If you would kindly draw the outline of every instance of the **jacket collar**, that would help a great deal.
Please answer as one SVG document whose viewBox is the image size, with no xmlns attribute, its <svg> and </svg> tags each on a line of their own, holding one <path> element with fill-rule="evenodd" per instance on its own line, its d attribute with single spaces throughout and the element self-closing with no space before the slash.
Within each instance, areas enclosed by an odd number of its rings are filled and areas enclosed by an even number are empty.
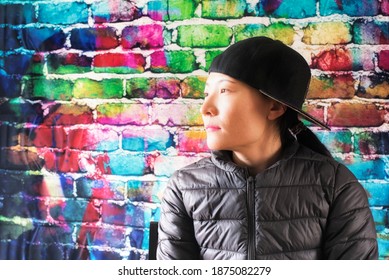
<svg viewBox="0 0 389 280">
<path fill-rule="evenodd" d="M 228 172 L 247 172 L 246 168 L 239 166 L 232 161 L 232 151 L 226 150 L 211 151 L 211 159 L 214 164 L 218 167 Z M 272 168 L 280 164 L 280 162 L 285 161 L 291 158 L 297 151 L 300 145 L 297 140 L 294 138 L 289 140 L 283 148 L 280 159 L 275 163 L 266 169 Z"/>
</svg>

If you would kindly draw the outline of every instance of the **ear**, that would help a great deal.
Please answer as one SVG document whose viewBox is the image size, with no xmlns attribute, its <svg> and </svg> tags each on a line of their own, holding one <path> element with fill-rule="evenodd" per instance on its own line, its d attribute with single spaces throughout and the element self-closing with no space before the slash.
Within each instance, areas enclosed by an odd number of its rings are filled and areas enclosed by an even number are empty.
<svg viewBox="0 0 389 280">
<path fill-rule="evenodd" d="M 287 108 L 286 106 L 274 100 L 271 100 L 270 108 L 268 116 L 269 121 L 270 120 L 275 120 L 280 117 L 286 112 Z"/>
</svg>

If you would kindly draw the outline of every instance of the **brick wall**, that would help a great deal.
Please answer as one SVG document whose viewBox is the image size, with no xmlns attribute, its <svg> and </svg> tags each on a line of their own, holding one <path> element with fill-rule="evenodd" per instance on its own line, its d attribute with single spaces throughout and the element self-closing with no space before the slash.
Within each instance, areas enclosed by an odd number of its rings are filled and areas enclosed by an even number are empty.
<svg viewBox="0 0 389 280">
<path fill-rule="evenodd" d="M 380 258 L 389 258 L 388 210 L 389 204 L 389 123 L 387 100 L 389 96 L 389 0 L 340 1 L 336 0 L 277 0 L 271 1 L 245 0 L 144 0 L 138 1 L 116 0 L 1 0 L 0 6 L 0 259 L 69 259 L 80 258 L 103 259 L 148 259 L 149 222 L 159 219 L 159 203 L 168 178 L 176 169 L 208 155 L 199 109 L 207 70 L 214 56 L 233 42 L 257 35 L 264 35 L 281 40 L 301 52 L 310 64 L 314 75 L 305 109 L 332 127 L 331 133 L 312 128 L 338 159 L 346 164 L 355 174 L 369 193 L 369 201 L 377 227 Z"/>
</svg>

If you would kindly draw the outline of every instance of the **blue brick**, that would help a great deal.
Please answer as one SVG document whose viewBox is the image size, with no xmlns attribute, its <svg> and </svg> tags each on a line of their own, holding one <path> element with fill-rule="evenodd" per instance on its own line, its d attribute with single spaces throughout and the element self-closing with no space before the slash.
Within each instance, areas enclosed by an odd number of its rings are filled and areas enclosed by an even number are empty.
<svg viewBox="0 0 389 280">
<path fill-rule="evenodd" d="M 320 0 L 319 5 L 320 15 L 324 16 L 328 16 L 334 14 L 345 14 L 351 16 L 373 16 L 378 14 L 379 10 L 379 1 L 375 0 L 362 0 L 358 1 L 350 0 L 344 0 L 340 1 L 336 0 Z"/>
<path fill-rule="evenodd" d="M 38 20 L 39 22 L 55 24 L 63 24 L 88 23 L 88 8 L 87 4 L 80 2 L 66 2 L 62 3 L 57 3 L 39 4 L 39 11 Z"/>
<path fill-rule="evenodd" d="M 44 28 L 29 27 L 22 29 L 21 34 L 21 38 L 23 47 L 30 50 L 34 50 L 40 52 L 50 51 L 59 49 L 63 47 L 66 40 L 66 36 L 62 30 L 58 28 Z"/>
<path fill-rule="evenodd" d="M 347 153 L 351 152 L 352 148 L 352 143 L 351 139 L 352 135 L 350 131 L 343 130 L 345 131 L 330 131 L 332 132 L 323 131 L 317 132 L 315 133 L 321 142 L 328 148 L 331 153 Z"/>
<path fill-rule="evenodd" d="M 135 155 L 127 153 L 122 152 L 120 153 L 110 153 L 109 156 L 110 159 L 109 166 L 113 175 L 123 175 L 125 176 L 130 175 L 143 175 L 146 167 L 146 163 L 145 159 L 143 155 Z"/>
<path fill-rule="evenodd" d="M 139 204 L 137 205 L 131 203 L 123 205 L 116 204 L 105 202 L 104 201 L 102 209 L 102 219 L 104 223 L 106 223 L 118 225 L 122 225 L 134 227 L 138 227 L 143 228 L 150 223 L 151 215 L 151 209 Z"/>
<path fill-rule="evenodd" d="M 111 199 L 122 200 L 126 197 L 124 195 L 125 187 L 125 183 L 120 181 L 106 180 L 95 180 L 83 177 L 76 180 L 77 196 L 84 198 L 92 198 Z"/>
<path fill-rule="evenodd" d="M 369 204 L 372 206 L 389 206 L 389 182 L 363 182 L 362 184 L 365 188 L 369 195 Z"/>
<path fill-rule="evenodd" d="M 74 29 L 71 31 L 71 35 L 70 39 L 72 47 L 76 49 L 80 49 L 86 51 L 91 51 L 101 49 L 109 49 L 117 47 L 119 43 L 118 38 L 116 34 L 116 29 L 109 27 L 105 28 L 90 28 Z"/>
<path fill-rule="evenodd" d="M 8 3 L 10 4 L 0 4 L 0 24 L 20 25 L 25 24 L 36 22 L 36 18 L 35 13 L 36 15 L 35 7 L 31 4 L 14 4 Z M 11 2 L 13 1 L 8 1 Z"/>
<path fill-rule="evenodd" d="M 128 182 L 128 199 L 131 201 L 138 201 L 149 202 L 160 203 L 160 199 L 164 190 L 166 186 L 166 182 L 162 181 L 134 181 L 132 180 Z"/>
<path fill-rule="evenodd" d="M 90 260 L 122 260 L 122 258 L 119 252 L 109 251 L 104 251 L 96 249 L 89 249 L 88 251 Z"/>
<path fill-rule="evenodd" d="M 371 209 L 372 214 L 376 227 L 376 231 L 379 232 L 384 231 L 387 224 L 388 224 L 389 220 L 388 221 L 389 216 L 388 209 L 378 208 L 375 207 Z"/>
<path fill-rule="evenodd" d="M 0 216 L 3 216 L 11 218 L 15 216 L 25 218 L 31 218 L 41 220 L 46 220 L 46 213 L 45 209 L 42 209 L 39 204 L 40 202 L 36 200 L 22 196 L 16 196 L 14 197 L 7 197 L 3 202 L 0 208 Z"/>
<path fill-rule="evenodd" d="M 148 130 L 127 130 L 123 132 L 123 142 L 122 140 L 123 149 L 133 151 L 153 151 L 158 150 L 162 151 L 165 150 L 173 145 L 173 136 L 168 132 L 164 130 L 158 129 L 152 129 Z"/>
<path fill-rule="evenodd" d="M 28 71 L 29 68 L 32 63 L 33 54 L 16 54 L 14 55 L 10 55 L 3 57 L 5 58 L 0 58 L 0 64 L 4 63 L 4 68 L 3 68 L 7 73 L 8 74 L 12 75 L 13 74 L 25 75 Z"/>
<path fill-rule="evenodd" d="M 296 19 L 311 17 L 316 15 L 316 0 L 302 0 L 298 1 L 290 0 L 285 0 L 283 1 L 279 0 L 275 1 L 271 0 L 267 0 L 263 1 L 260 1 L 259 13 L 261 16 L 268 15 L 273 17 L 294 18 L 298 18 Z"/>
<path fill-rule="evenodd" d="M 73 222 L 91 222 L 96 221 L 96 215 L 97 209 L 87 209 L 90 203 L 89 201 L 76 199 L 70 199 L 63 203 L 56 205 L 50 206 L 50 213 L 51 217 L 55 219 L 60 221 Z"/>
<path fill-rule="evenodd" d="M 377 159 L 367 160 L 360 158 L 355 157 L 349 162 L 350 161 L 345 162 L 346 165 L 353 173 L 359 180 L 378 179 L 384 179 L 388 176 L 386 169 L 385 162 L 381 159 Z"/>
<path fill-rule="evenodd" d="M 21 94 L 22 86 L 21 88 L 22 83 L 21 78 L 16 76 L 12 76 L 6 75 L 0 73 L 0 97 L 12 98 L 19 97 Z"/>
<path fill-rule="evenodd" d="M 378 242 L 378 250 L 380 258 L 385 258 L 385 259 L 389 258 L 389 235 L 388 233 L 384 234 L 385 233 L 379 233 L 378 236 L 377 240 Z"/>
<path fill-rule="evenodd" d="M 142 16 L 141 10 L 131 1 L 116 1 L 114 5 L 110 4 L 113 2 L 110 0 L 104 0 L 97 2 L 93 3 L 91 8 L 92 10 L 92 15 L 96 23 L 114 22 L 121 21 L 131 21 L 138 18 Z"/>
<path fill-rule="evenodd" d="M 146 246 L 143 246 L 144 242 L 144 240 L 148 238 L 145 238 L 144 239 L 145 234 L 146 233 L 142 230 L 133 229 L 129 235 L 129 238 L 131 247 L 137 248 L 140 249 L 148 249 L 148 239 L 147 241 L 145 245 Z"/>
<path fill-rule="evenodd" d="M 21 47 L 21 44 L 18 38 L 19 31 L 16 29 L 9 27 L 1 27 L 0 30 L 0 38 L 2 38 L 2 40 L 0 40 L 0 50 L 10 50 L 17 49 Z"/>
</svg>

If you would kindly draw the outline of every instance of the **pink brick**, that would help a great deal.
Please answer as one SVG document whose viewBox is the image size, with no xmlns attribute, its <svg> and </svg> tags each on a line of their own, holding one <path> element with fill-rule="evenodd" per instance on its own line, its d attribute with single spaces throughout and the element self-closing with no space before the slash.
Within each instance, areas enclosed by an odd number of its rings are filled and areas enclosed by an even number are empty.
<svg viewBox="0 0 389 280">
<path fill-rule="evenodd" d="M 143 104 L 133 104 L 113 103 L 108 104 L 104 104 L 97 106 L 97 120 L 99 123 L 106 124 L 122 125 L 129 124 L 140 125 L 144 125 L 148 124 L 148 106 Z"/>
<path fill-rule="evenodd" d="M 96 56 L 94 59 L 94 64 L 93 62 L 94 67 L 125 67 L 132 68 L 135 72 L 139 72 L 139 73 L 144 71 L 145 64 L 145 60 L 143 56 L 141 54 L 127 53 L 129 54 L 117 53 L 104 53 L 106 54 L 101 54 Z"/>
<path fill-rule="evenodd" d="M 127 27 L 123 30 L 122 37 L 122 42 L 123 48 L 129 49 L 139 47 L 143 49 L 158 48 L 163 47 L 164 43 L 163 38 L 163 26 L 155 24 L 149 24 L 151 25 L 131 26 Z"/>
<path fill-rule="evenodd" d="M 119 138 L 118 133 L 112 130 L 107 128 L 99 129 L 92 129 L 74 129 L 69 132 L 69 147 L 71 148 L 85 150 L 106 150 L 104 151 L 110 150 L 110 151 L 118 149 L 119 143 Z"/>
<path fill-rule="evenodd" d="M 389 70 L 389 50 L 384 50 L 380 52 L 378 58 L 378 65 L 382 70 L 387 71 Z"/>
<path fill-rule="evenodd" d="M 179 151 L 184 152 L 196 152 L 194 153 L 208 152 L 209 150 L 206 143 L 206 132 L 202 130 L 203 131 L 183 131 L 179 132 L 178 137 L 178 147 Z"/>
<path fill-rule="evenodd" d="M 389 15 L 389 0 L 381 0 L 381 10 L 383 15 Z"/>
<path fill-rule="evenodd" d="M 202 119 L 200 112 L 200 104 L 193 104 L 189 103 L 187 104 L 177 103 L 175 104 L 153 104 L 152 111 L 152 123 L 164 125 L 174 126 L 179 125 L 200 126 L 204 125 Z"/>
</svg>

